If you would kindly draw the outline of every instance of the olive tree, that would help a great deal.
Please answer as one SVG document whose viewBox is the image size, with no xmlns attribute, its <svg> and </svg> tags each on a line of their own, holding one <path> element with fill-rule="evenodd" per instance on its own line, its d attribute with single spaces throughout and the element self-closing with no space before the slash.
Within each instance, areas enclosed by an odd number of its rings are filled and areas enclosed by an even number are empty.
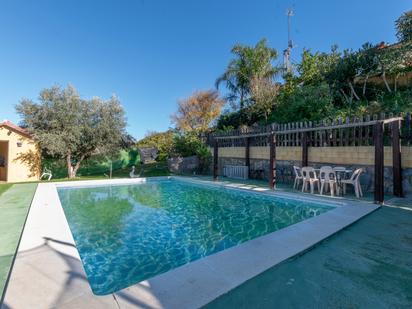
<svg viewBox="0 0 412 309">
<path fill-rule="evenodd" d="M 22 117 L 22 124 L 38 141 L 42 150 L 49 155 L 65 159 L 69 178 L 74 178 L 82 162 L 94 155 L 110 155 L 118 151 L 126 134 L 125 129 L 126 123 L 124 111 L 118 99 L 114 96 L 108 100 L 103 100 L 97 97 L 88 100 L 82 99 L 72 85 L 64 89 L 55 86 L 49 89 L 45 89 L 41 91 L 38 102 L 27 99 L 23 99 L 16 107 L 16 111 Z"/>
<path fill-rule="evenodd" d="M 401 41 L 411 41 L 412 39 L 412 10 L 411 10 L 404 13 L 397 19 L 395 23 L 396 27 L 396 34 L 400 42 Z"/>
</svg>

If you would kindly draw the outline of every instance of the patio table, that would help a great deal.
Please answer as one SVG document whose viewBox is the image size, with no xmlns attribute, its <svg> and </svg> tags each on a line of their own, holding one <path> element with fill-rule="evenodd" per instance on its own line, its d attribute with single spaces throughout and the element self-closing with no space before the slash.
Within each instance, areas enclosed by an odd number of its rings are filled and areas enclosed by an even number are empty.
<svg viewBox="0 0 412 309">
<path fill-rule="evenodd" d="M 340 195 L 344 196 L 343 195 L 343 183 L 340 181 L 347 178 L 345 177 L 349 174 L 352 174 L 353 170 L 344 168 L 346 169 L 341 169 L 335 170 L 337 180 L 337 184 L 339 187 L 340 191 Z M 315 168 L 317 169 L 314 169 L 316 173 L 318 178 L 320 179 L 320 168 Z"/>
<path fill-rule="evenodd" d="M 340 170 L 335 170 L 336 174 L 337 181 L 337 185 L 339 186 L 340 191 L 340 195 L 344 196 L 343 189 L 343 185 L 342 181 L 343 179 L 347 179 L 347 175 L 351 174 L 353 171 L 349 169 L 344 169 Z"/>
</svg>

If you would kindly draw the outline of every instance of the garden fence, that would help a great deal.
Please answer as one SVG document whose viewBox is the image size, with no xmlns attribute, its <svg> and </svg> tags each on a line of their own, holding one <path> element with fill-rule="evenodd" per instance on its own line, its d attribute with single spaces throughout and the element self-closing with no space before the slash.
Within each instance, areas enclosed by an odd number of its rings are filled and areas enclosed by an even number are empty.
<svg viewBox="0 0 412 309">
<path fill-rule="evenodd" d="M 411 146 L 411 113 L 399 115 L 381 113 L 380 115 L 367 115 L 363 117 L 329 120 L 325 120 L 317 122 L 298 122 L 283 124 L 274 123 L 266 126 L 256 127 L 245 127 L 235 130 L 211 133 L 205 136 L 206 141 L 209 146 L 214 148 L 214 155 L 213 174 L 216 179 L 218 175 L 218 148 L 233 147 L 245 147 L 245 165 L 250 167 L 250 147 L 257 146 L 266 146 L 270 148 L 269 157 L 270 164 L 269 173 L 269 185 L 272 189 L 276 184 L 276 147 L 302 147 L 302 166 L 308 166 L 308 147 L 317 147 L 375 146 L 374 164 L 375 170 L 375 184 L 374 193 L 376 202 L 382 203 L 384 192 L 383 186 L 384 178 L 384 146 L 392 146 L 393 184 L 394 195 L 403 196 L 402 181 L 401 152 L 401 145 Z"/>
</svg>

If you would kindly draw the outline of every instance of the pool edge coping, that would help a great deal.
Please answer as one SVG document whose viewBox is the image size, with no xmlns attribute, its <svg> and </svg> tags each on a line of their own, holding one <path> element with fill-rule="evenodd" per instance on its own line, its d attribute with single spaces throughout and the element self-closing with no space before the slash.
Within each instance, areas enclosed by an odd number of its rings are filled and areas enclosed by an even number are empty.
<svg viewBox="0 0 412 309">
<path fill-rule="evenodd" d="M 46 187 L 55 192 L 48 204 L 52 204 L 60 207 L 58 218 L 61 222 L 63 227 L 62 232 L 68 234 L 76 252 L 71 254 L 82 265 L 83 275 L 87 278 L 69 226 L 57 194 L 57 187 L 80 187 L 113 184 L 117 185 L 139 183 L 149 180 L 174 178 L 189 182 L 200 183 L 246 191 L 250 191 L 282 197 L 326 202 L 330 204 L 334 204 L 335 208 L 315 217 L 307 219 L 277 231 L 258 237 L 241 244 L 194 261 L 148 279 L 106 296 L 98 296 L 89 291 L 84 295 L 84 299 L 103 298 L 110 302 L 109 295 L 117 307 L 124 308 L 136 305 L 134 299 L 154 308 L 199 308 L 268 269 L 296 255 L 304 252 L 320 242 L 362 218 L 381 206 L 366 202 L 306 196 L 298 196 L 294 193 L 268 190 L 255 190 L 249 185 L 235 183 L 217 182 L 190 177 L 172 176 L 160 176 L 162 177 L 127 179 L 105 180 L 95 180 L 39 184 L 33 199 L 34 205 L 30 208 L 29 213 L 41 202 L 34 198 L 40 190 Z M 19 254 L 29 250 L 30 244 L 24 244 L 24 236 L 31 232 L 29 226 L 23 230 L 22 238 L 23 246 L 17 250 Z M 302 232 L 307 236 L 302 239 Z M 277 247 L 283 249 L 276 252 Z M 7 291 L 4 299 L 7 300 Z M 68 240 L 67 235 L 63 239 Z"/>
</svg>

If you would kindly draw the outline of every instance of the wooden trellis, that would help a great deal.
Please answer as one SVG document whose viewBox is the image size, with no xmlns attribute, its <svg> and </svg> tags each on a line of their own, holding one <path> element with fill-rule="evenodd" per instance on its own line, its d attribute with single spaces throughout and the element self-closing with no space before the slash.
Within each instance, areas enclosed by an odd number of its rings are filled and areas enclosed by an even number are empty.
<svg viewBox="0 0 412 309">
<path fill-rule="evenodd" d="M 245 147 L 245 165 L 250 167 L 250 146 L 270 146 L 269 169 L 269 188 L 276 188 L 276 147 L 298 146 L 302 148 L 302 166 L 308 166 L 308 148 L 327 146 L 331 147 L 354 146 L 375 146 L 375 183 L 374 198 L 376 203 L 382 203 L 384 199 L 384 145 L 389 143 L 392 147 L 393 175 L 393 192 L 395 196 L 403 196 L 401 160 L 401 140 L 406 146 L 411 146 L 411 114 L 407 113 L 405 117 L 395 117 L 391 114 L 378 116 L 349 119 L 338 119 L 334 121 L 324 121 L 315 123 L 307 122 L 280 124 L 272 124 L 265 127 L 251 128 L 210 134 L 207 138 L 209 145 L 213 142 L 214 152 L 214 162 L 213 175 L 215 180 L 218 176 L 218 147 Z"/>
</svg>

